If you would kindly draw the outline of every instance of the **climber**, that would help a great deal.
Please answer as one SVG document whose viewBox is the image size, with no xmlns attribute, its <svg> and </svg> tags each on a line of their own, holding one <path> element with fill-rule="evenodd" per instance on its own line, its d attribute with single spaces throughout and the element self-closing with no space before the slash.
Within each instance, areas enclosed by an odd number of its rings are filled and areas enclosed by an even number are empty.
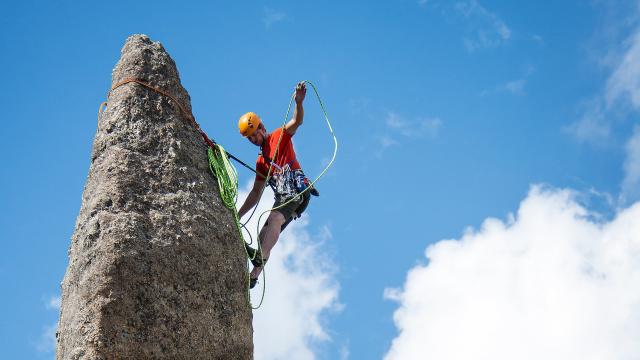
<svg viewBox="0 0 640 360">
<path fill-rule="evenodd" d="M 271 211 L 264 225 L 260 231 L 259 238 L 262 253 L 245 244 L 253 265 L 250 275 L 250 288 L 254 287 L 273 247 L 276 243 L 280 233 L 293 219 L 298 218 L 307 207 L 311 193 L 317 196 L 315 189 L 311 189 L 298 196 L 309 184 L 296 157 L 292 141 L 292 137 L 303 122 L 304 113 L 303 104 L 306 93 L 306 86 L 304 82 L 299 82 L 295 89 L 295 101 L 296 105 L 292 119 L 284 126 L 268 134 L 264 125 L 256 114 L 252 112 L 248 112 L 241 117 L 238 124 L 240 133 L 253 144 L 261 148 L 261 152 L 258 156 L 256 163 L 256 175 L 252 189 L 243 204 L 238 211 L 240 218 L 256 205 L 265 187 L 266 176 L 270 168 L 269 184 L 274 190 L 275 199 L 274 208 L 286 203 L 283 207 Z M 280 140 L 279 148 L 276 154 L 276 147 Z"/>
</svg>

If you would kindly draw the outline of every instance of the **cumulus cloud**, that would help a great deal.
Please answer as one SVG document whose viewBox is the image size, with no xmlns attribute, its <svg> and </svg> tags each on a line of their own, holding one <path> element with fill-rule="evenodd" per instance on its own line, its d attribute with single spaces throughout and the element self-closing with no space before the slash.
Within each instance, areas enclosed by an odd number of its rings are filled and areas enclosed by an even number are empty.
<svg viewBox="0 0 640 360">
<path fill-rule="evenodd" d="M 426 249 L 427 264 L 416 266 L 409 271 L 403 289 L 386 289 L 385 296 L 398 302 L 399 307 L 393 315 L 398 332 L 385 358 L 389 360 L 402 359 L 599 359 L 634 359 L 640 354 L 640 249 L 640 202 L 621 210 L 609 221 L 603 221 L 577 202 L 575 193 L 567 190 L 547 189 L 535 186 L 521 204 L 516 216 L 510 215 L 506 221 L 490 218 L 485 220 L 480 230 L 468 229 L 460 239 L 439 241 Z"/>
<path fill-rule="evenodd" d="M 254 310 L 254 334 L 255 356 L 256 360 L 273 359 L 314 359 L 317 345 L 331 341 L 328 330 L 328 316 L 340 310 L 342 305 L 338 302 L 339 285 L 336 278 L 336 266 L 326 252 L 326 242 L 331 239 L 331 230 L 325 226 L 318 234 L 309 232 L 309 217 L 306 213 L 302 218 L 292 222 L 281 235 L 270 256 L 266 269 L 266 289 L 263 304 L 258 310 Z M 258 216 L 272 206 L 273 192 L 267 187 L 254 217 L 247 226 L 252 233 L 253 239 L 256 239 Z M 259 303 L 265 283 L 261 275 L 259 284 L 251 291 L 251 298 L 254 306 Z M 249 185 L 240 192 L 238 204 L 242 204 L 250 189 Z M 265 214 L 260 221 L 265 221 L 268 214 Z M 314 208 L 312 199 L 310 209 Z"/>
</svg>

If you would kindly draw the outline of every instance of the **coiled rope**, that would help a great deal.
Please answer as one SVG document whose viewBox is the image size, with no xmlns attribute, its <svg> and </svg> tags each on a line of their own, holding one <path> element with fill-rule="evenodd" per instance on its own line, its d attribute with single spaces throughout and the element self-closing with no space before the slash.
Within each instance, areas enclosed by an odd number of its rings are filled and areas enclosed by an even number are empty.
<svg viewBox="0 0 640 360">
<path fill-rule="evenodd" d="M 217 144 L 208 148 L 208 160 L 210 169 L 217 179 L 220 195 L 224 205 L 232 212 L 235 224 L 241 239 L 244 243 L 244 239 L 236 206 L 238 191 L 238 177 L 236 169 L 229 161 L 229 159 L 224 149 L 221 145 Z M 249 289 L 250 275 L 248 271 L 248 262 L 247 264 L 246 279 L 247 299 L 250 299 Z M 243 243 L 243 248 L 249 260 L 254 260 L 255 254 L 251 257 Z"/>
</svg>

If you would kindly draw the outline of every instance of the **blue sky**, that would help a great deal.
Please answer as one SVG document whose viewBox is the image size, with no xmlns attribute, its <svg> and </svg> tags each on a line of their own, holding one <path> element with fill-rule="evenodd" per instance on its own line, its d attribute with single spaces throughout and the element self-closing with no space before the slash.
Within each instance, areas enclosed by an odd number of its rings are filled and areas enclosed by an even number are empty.
<svg viewBox="0 0 640 360">
<path fill-rule="evenodd" d="M 142 33 L 163 44 L 177 64 L 183 84 L 191 96 L 194 114 L 205 131 L 237 156 L 252 161 L 257 150 L 237 134 L 236 119 L 246 111 L 256 111 L 271 130 L 281 124 L 292 89 L 298 80 L 307 79 L 315 83 L 326 105 L 340 145 L 336 164 L 318 185 L 321 195 L 310 207 L 304 234 L 323 238 L 320 249 L 335 298 L 315 315 L 326 336 L 301 341 L 317 359 L 369 359 L 385 357 L 400 328 L 393 316 L 399 305 L 384 289 L 403 288 L 409 269 L 426 265 L 425 248 L 442 240 L 462 237 L 468 227 L 479 228 L 488 217 L 504 219 L 517 212 L 523 200 L 538 196 L 529 192 L 532 185 L 541 184 L 553 189 L 572 189 L 580 205 L 608 221 L 636 203 L 640 178 L 640 131 L 635 130 L 640 99 L 635 61 L 640 57 L 638 9 L 637 2 L 545 2 L 412 0 L 367 2 L 256 1 L 242 2 L 137 2 L 21 1 L 2 4 L 0 14 L 0 66 L 3 70 L 0 106 L 3 162 L 0 189 L 1 198 L 0 235 L 3 246 L 0 257 L 0 276 L 4 289 L 1 303 L 0 345 L 7 358 L 52 358 L 53 354 L 42 336 L 58 319 L 55 301 L 67 262 L 67 254 L 88 170 L 98 107 L 111 85 L 111 73 L 127 35 Z M 294 139 L 299 158 L 308 175 L 318 174 L 332 153 L 332 141 L 312 92 L 307 95 L 305 123 Z M 248 184 L 252 175 L 239 167 L 241 184 Z M 279 289 L 270 285 L 267 297 Z M 315 255 L 306 260 L 313 266 Z"/>
</svg>

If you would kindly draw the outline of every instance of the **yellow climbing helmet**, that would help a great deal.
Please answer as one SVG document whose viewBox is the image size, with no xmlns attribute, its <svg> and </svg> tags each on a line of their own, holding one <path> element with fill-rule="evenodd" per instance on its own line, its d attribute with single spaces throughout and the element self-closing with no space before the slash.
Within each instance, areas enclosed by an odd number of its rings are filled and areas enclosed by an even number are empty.
<svg viewBox="0 0 640 360">
<path fill-rule="evenodd" d="M 252 112 L 248 112 L 241 116 L 238 123 L 239 131 L 243 136 L 247 137 L 253 134 L 257 129 L 261 123 L 261 119 L 256 113 Z"/>
</svg>

